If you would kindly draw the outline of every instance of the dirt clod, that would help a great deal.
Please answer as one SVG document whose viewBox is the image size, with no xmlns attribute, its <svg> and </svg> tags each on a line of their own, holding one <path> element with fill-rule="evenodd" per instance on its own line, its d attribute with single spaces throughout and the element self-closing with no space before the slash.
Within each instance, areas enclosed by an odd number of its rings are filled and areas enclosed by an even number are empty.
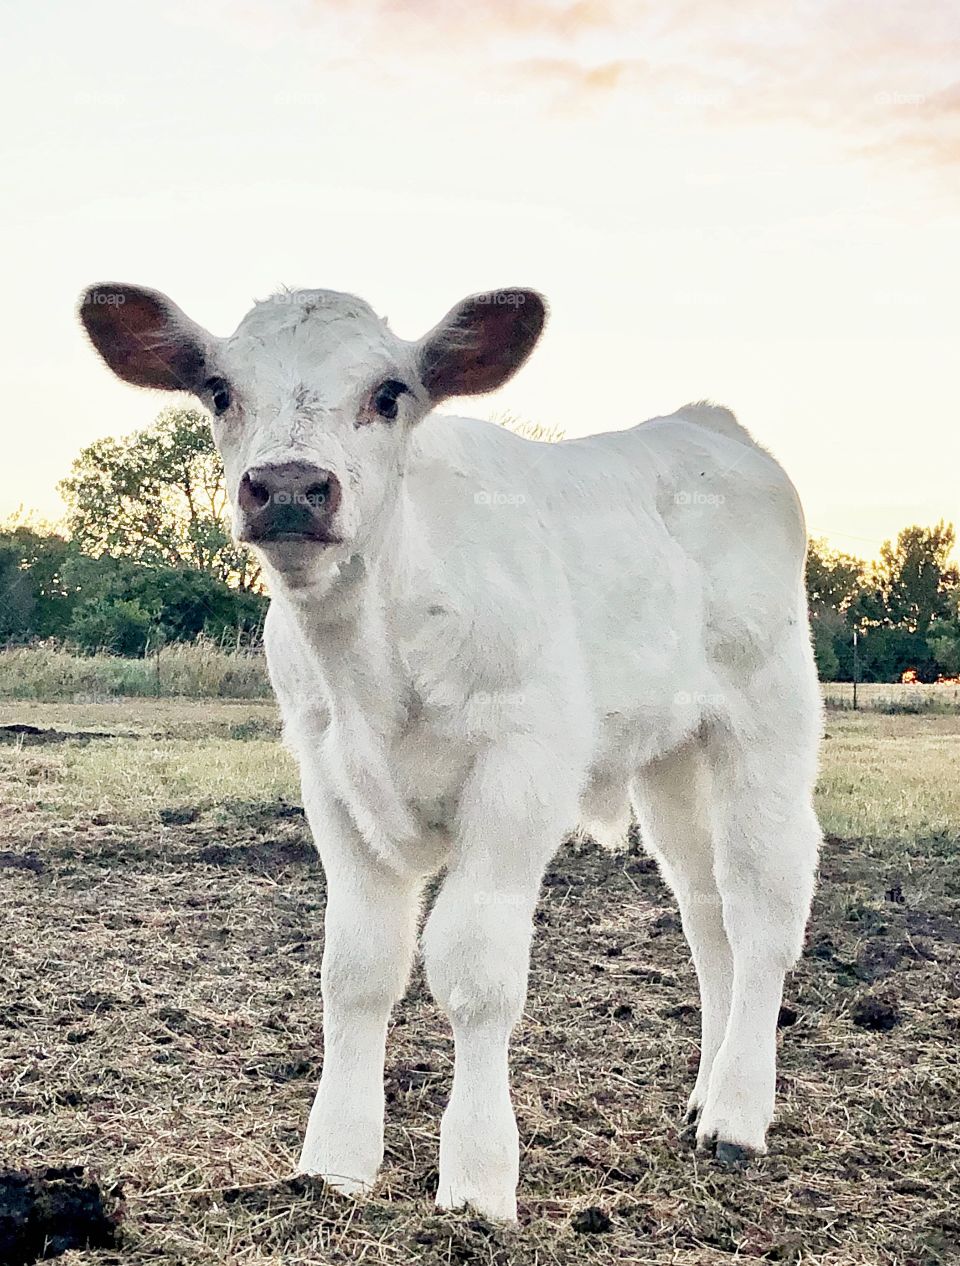
<svg viewBox="0 0 960 1266">
<path fill-rule="evenodd" d="M 572 1229 L 580 1234 L 600 1234 L 608 1232 L 612 1225 L 611 1219 L 605 1211 L 596 1206 L 591 1206 L 574 1215 L 571 1221 Z"/>
<path fill-rule="evenodd" d="M 42 873 L 44 869 L 44 864 L 41 858 L 34 852 L 18 853 L 11 850 L 0 850 L 0 869 L 17 869 L 30 871 L 36 874 Z"/>
<path fill-rule="evenodd" d="M 78 1166 L 47 1169 L 36 1173 L 23 1170 L 0 1170 L 0 1261 L 6 1266 L 28 1266 L 32 1263 L 57 1257 L 71 1249 L 110 1248 L 118 1245 L 121 1213 L 119 1188 L 105 1196 L 97 1181 Z"/>
<path fill-rule="evenodd" d="M 875 996 L 865 995 L 856 1001 L 851 1011 L 851 1020 L 856 1026 L 878 1032 L 889 1032 L 900 1022 L 901 1016 L 896 1003 L 888 999 Z"/>
<path fill-rule="evenodd" d="M 194 822 L 200 817 L 200 810 L 196 807 L 182 807 L 160 808 L 159 819 L 161 824 L 170 826 L 177 825 L 186 825 Z"/>
</svg>

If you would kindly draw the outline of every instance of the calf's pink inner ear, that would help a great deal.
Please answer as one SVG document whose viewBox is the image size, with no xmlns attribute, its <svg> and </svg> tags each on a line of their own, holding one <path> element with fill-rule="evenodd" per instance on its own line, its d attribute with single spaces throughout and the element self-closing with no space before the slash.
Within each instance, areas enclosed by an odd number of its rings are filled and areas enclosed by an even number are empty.
<svg viewBox="0 0 960 1266">
<path fill-rule="evenodd" d="M 527 359 L 539 338 L 546 320 L 546 306 L 543 297 L 531 290 L 511 289 L 483 293 L 463 300 L 420 342 L 419 369 L 421 379 L 434 402 L 456 395 L 482 394 L 496 389 L 510 378 Z"/>
<path fill-rule="evenodd" d="M 80 319 L 94 346 L 105 362 L 121 379 L 138 386 L 167 390 L 197 391 L 206 376 L 206 350 L 208 336 L 169 299 L 157 291 L 116 283 L 102 283 L 88 288 L 81 301 L 79 311 Z"/>
</svg>

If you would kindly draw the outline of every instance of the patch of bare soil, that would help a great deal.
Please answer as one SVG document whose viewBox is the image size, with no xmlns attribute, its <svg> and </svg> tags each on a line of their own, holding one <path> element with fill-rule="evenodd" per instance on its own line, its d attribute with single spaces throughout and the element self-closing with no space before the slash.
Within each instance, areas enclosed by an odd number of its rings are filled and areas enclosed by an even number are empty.
<svg viewBox="0 0 960 1266">
<path fill-rule="evenodd" d="M 0 1150 L 5 1163 L 35 1173 L 52 1166 L 90 1166 L 109 1189 L 122 1182 L 126 1205 L 122 1246 L 70 1253 L 70 1266 L 379 1262 L 531 1264 L 677 1263 L 704 1266 L 744 1258 L 838 1266 L 853 1263 L 928 1266 L 958 1261 L 960 1182 L 960 947 L 956 933 L 960 902 L 955 846 L 884 847 L 857 841 L 828 841 L 806 955 L 789 983 L 782 1014 L 779 1108 L 768 1155 L 737 1175 L 692 1152 L 681 1139 L 680 1114 L 697 1065 L 697 990 L 676 913 L 649 860 L 564 848 L 549 872 L 540 904 L 528 1009 L 514 1044 L 513 1082 L 523 1145 L 520 1231 L 499 1230 L 470 1215 L 440 1215 L 433 1210 L 439 1121 L 452 1079 L 452 1041 L 418 971 L 393 1020 L 387 1059 L 387 1159 L 377 1193 L 361 1204 L 336 1197 L 292 1172 L 322 1059 L 320 996 L 323 878 L 297 806 L 237 805 L 220 821 L 203 814 L 138 829 L 87 821 L 7 839 L 0 863 Z"/>
<path fill-rule="evenodd" d="M 64 731 L 48 727 L 40 727 L 25 723 L 0 724 L 0 741 L 16 742 L 26 745 L 39 745 L 72 741 L 85 742 L 96 739 L 115 739 L 119 736 L 115 732 L 78 730 Z M 125 734 L 123 738 L 131 738 L 137 736 Z"/>
</svg>

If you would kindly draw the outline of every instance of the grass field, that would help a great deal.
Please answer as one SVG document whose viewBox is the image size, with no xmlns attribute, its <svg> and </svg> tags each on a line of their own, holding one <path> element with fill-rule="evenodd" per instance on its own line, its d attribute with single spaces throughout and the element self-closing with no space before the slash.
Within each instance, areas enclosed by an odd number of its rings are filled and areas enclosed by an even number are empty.
<svg viewBox="0 0 960 1266">
<path fill-rule="evenodd" d="M 33 645 L 4 649 L 0 655 L 0 699 L 25 699 L 87 703 L 105 702 L 117 697 L 269 698 L 271 694 L 264 658 L 260 651 L 226 650 L 217 643 L 201 639 L 188 643 L 176 643 L 143 658 L 124 657 L 103 652 L 83 656 L 57 646 Z"/>
<path fill-rule="evenodd" d="M 702 1266 L 746 1258 L 840 1266 L 851 1262 L 925 1266 L 960 1261 L 960 1070 L 960 716 L 829 713 L 819 803 L 828 839 L 806 955 L 790 979 L 782 1017 L 779 1109 L 768 1157 L 733 1176 L 683 1146 L 678 1121 L 697 1061 L 697 991 L 673 904 L 647 859 L 563 847 L 548 875 L 540 908 L 528 1008 L 514 1044 L 514 1086 L 523 1146 L 520 1231 L 498 1230 L 469 1215 L 437 1215 L 432 1208 L 439 1120 L 451 1080 L 451 1041 L 419 973 L 394 1018 L 388 1053 L 387 1162 L 375 1197 L 356 1204 L 291 1175 L 321 1061 L 319 983 L 324 885 L 298 805 L 297 781 L 270 702 L 119 698 L 109 701 L 0 703 L 0 726 L 33 725 L 40 733 L 0 730 L 0 1150 L 7 1165 L 85 1164 L 124 1193 L 123 1241 L 120 1249 L 66 1254 L 65 1266 L 145 1266 L 149 1263 L 297 1266 L 323 1262 L 558 1264 L 667 1263 Z"/>
<path fill-rule="evenodd" d="M 174 643 L 144 658 L 122 657 L 103 652 L 87 655 L 76 654 L 62 647 L 41 644 L 7 649 L 0 652 L 0 700 L 27 700 L 95 704 L 128 697 L 268 700 L 272 697 L 264 658 L 259 650 L 225 648 L 202 637 L 193 643 Z M 960 713 L 960 684 L 940 685 L 861 683 L 858 689 L 858 708 L 899 714 Z M 828 709 L 851 710 L 853 701 L 852 683 L 825 683 L 822 688 Z"/>
<path fill-rule="evenodd" d="M 858 709 L 868 711 L 879 711 L 893 714 L 960 713 L 960 685 L 945 682 L 940 684 L 860 683 L 857 692 Z M 853 710 L 853 684 L 848 682 L 823 683 L 822 690 L 826 706 L 832 710 Z"/>
</svg>

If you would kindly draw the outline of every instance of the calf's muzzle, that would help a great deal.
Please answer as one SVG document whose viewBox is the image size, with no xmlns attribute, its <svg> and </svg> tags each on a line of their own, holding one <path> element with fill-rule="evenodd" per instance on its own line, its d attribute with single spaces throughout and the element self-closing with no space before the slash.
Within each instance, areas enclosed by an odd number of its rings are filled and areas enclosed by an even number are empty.
<svg viewBox="0 0 960 1266">
<path fill-rule="evenodd" d="M 329 470 L 304 462 L 289 462 L 249 468 L 244 474 L 239 485 L 238 499 L 243 518 L 240 535 L 243 541 L 256 544 L 284 541 L 309 541 L 325 544 L 339 543 L 332 523 L 341 499 L 341 485 L 336 475 Z"/>
</svg>

